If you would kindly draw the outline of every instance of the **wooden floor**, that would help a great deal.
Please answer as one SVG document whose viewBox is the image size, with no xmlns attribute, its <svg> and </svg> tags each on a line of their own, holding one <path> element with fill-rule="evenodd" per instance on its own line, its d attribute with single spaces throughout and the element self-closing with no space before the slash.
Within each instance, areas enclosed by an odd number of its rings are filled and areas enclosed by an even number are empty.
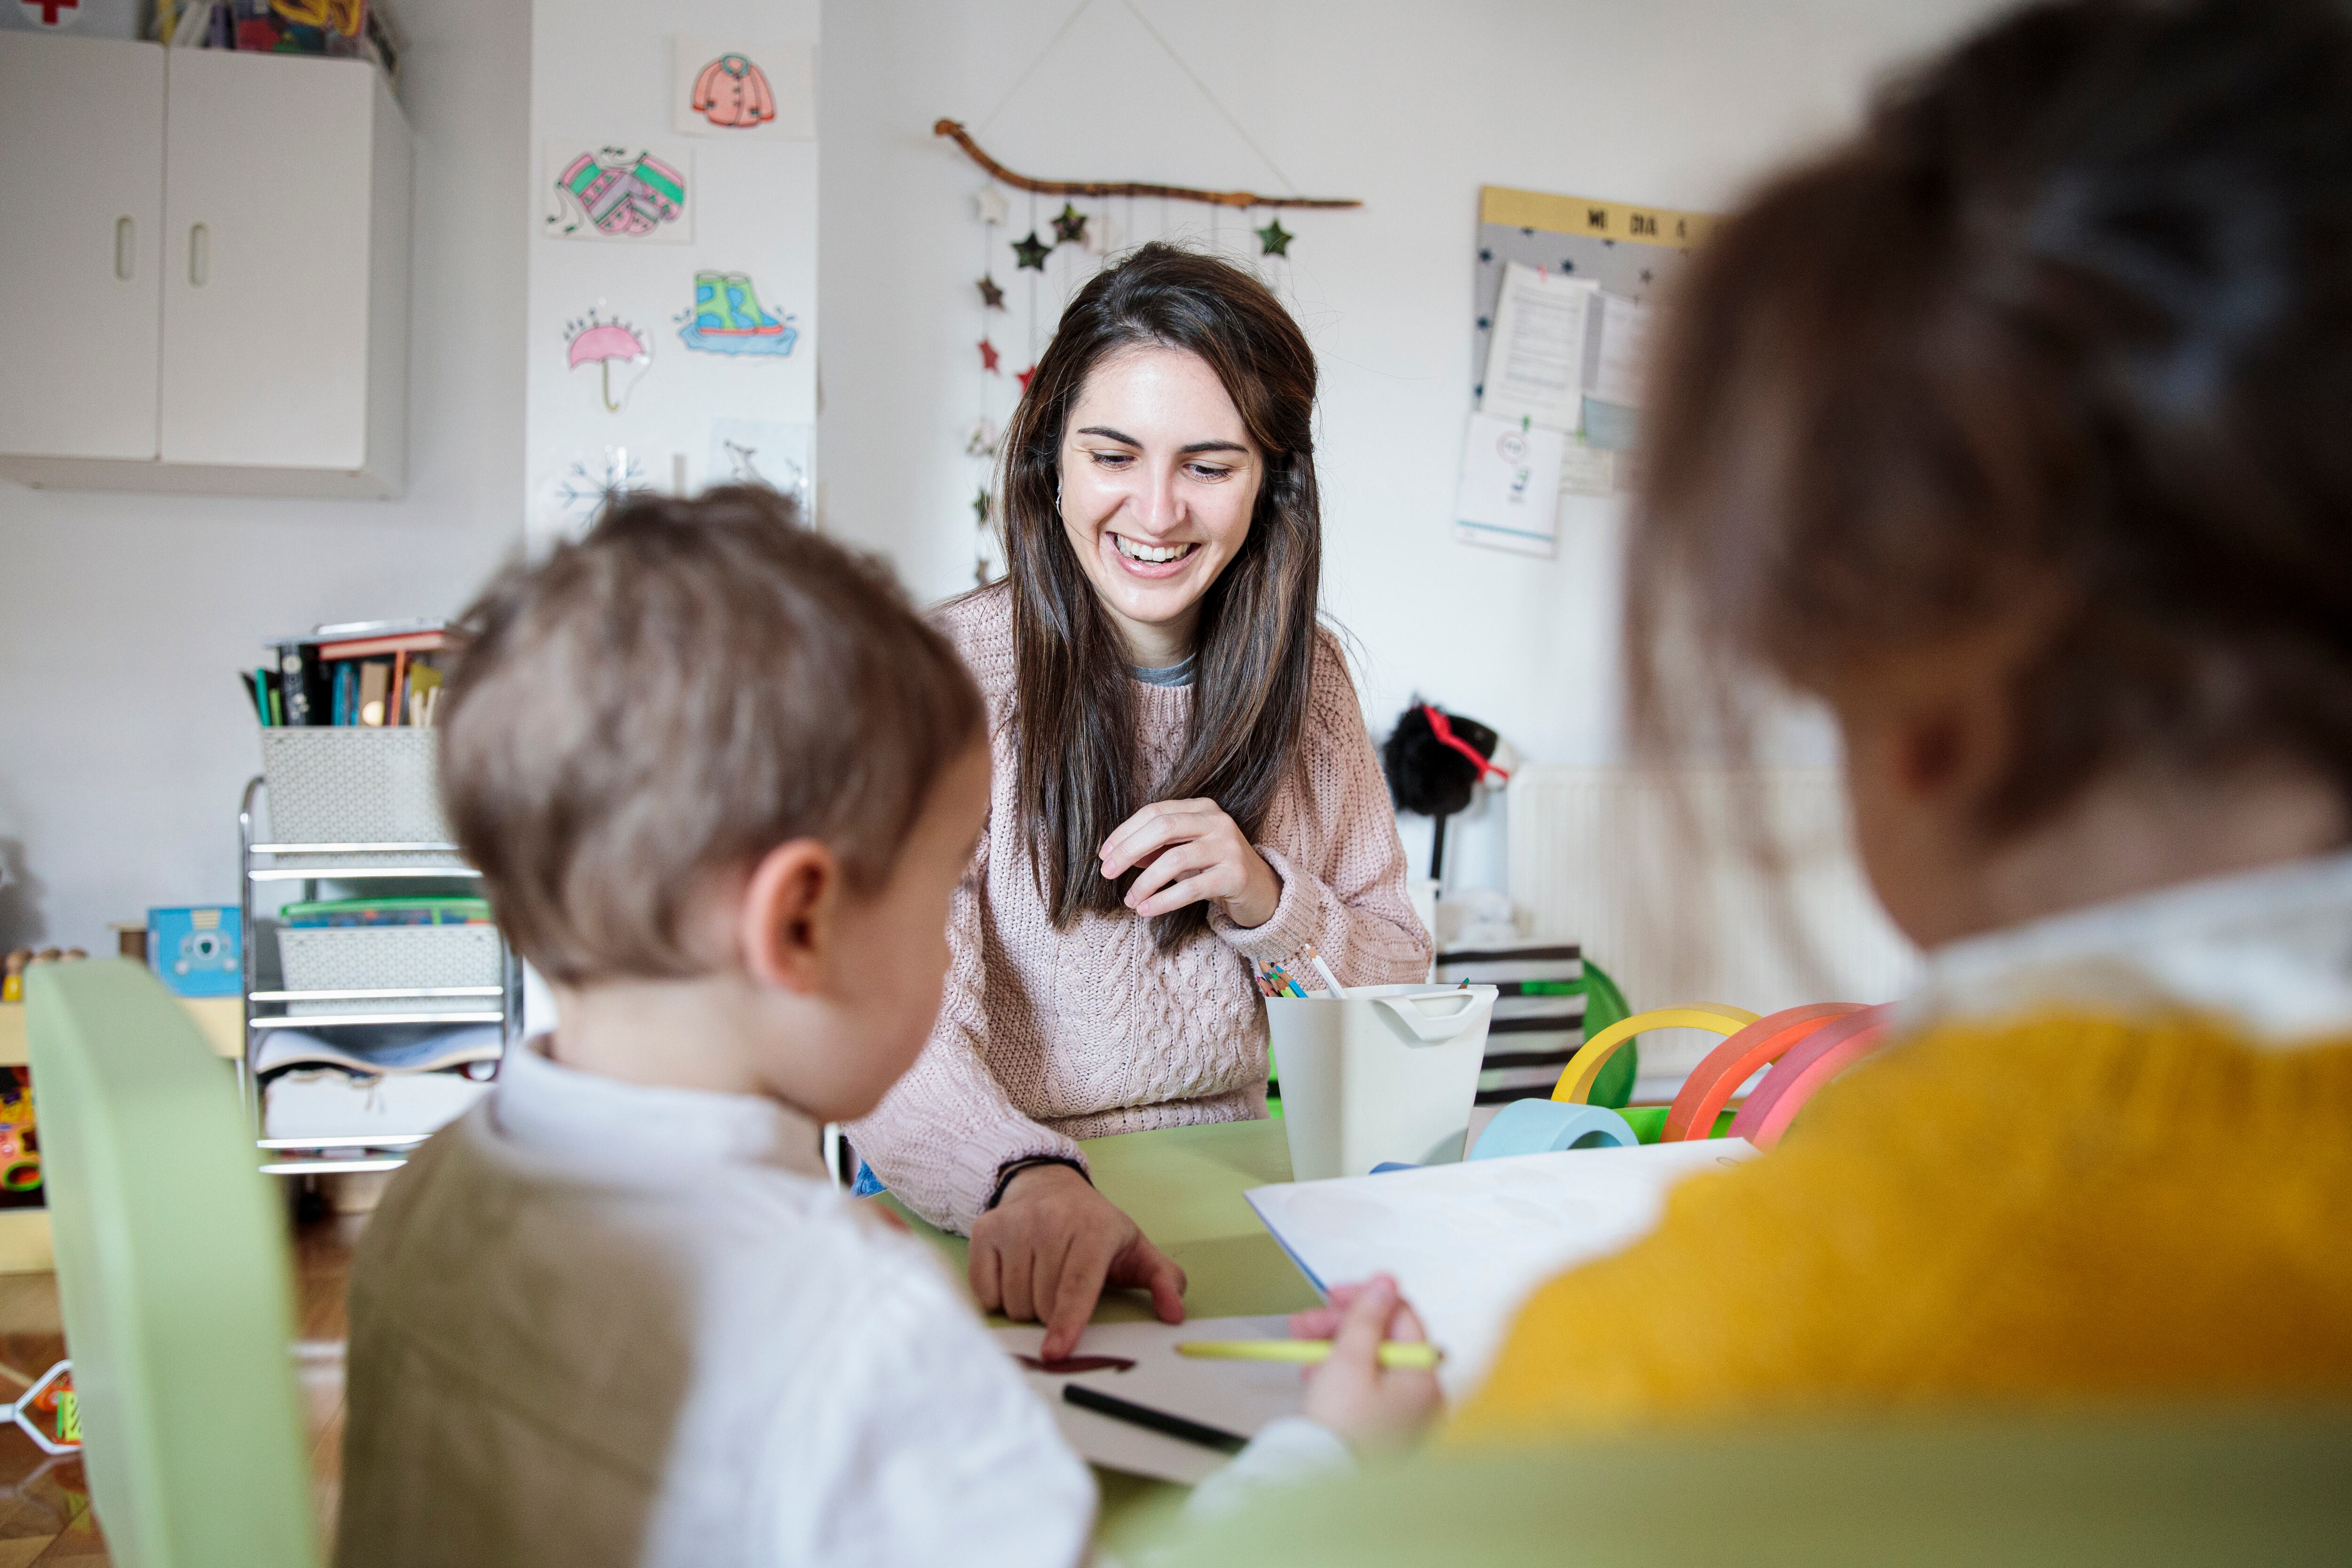
<svg viewBox="0 0 2352 1568">
<path fill-rule="evenodd" d="M 303 1226 L 296 1231 L 298 1375 L 306 1407 L 322 1554 L 330 1549 L 338 1495 L 344 1388 L 345 1296 L 351 1253 L 360 1219 L 345 1217 Z M 112 1562 L 90 1507 L 82 1466 L 77 1457 L 48 1457 L 11 1424 L 0 1427 L 0 1568 L 100 1567 Z M 0 1275 L 0 1380 L 11 1385 L 4 1399 L 65 1355 L 54 1275 Z"/>
</svg>

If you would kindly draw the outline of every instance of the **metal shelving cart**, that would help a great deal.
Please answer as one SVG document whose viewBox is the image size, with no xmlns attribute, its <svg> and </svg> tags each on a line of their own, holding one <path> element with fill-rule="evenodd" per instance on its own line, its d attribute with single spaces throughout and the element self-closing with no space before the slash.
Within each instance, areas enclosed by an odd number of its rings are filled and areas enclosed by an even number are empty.
<svg viewBox="0 0 2352 1568">
<path fill-rule="evenodd" d="M 386 895 L 478 891 L 480 873 L 465 864 L 456 844 L 447 841 L 256 842 L 256 803 L 268 788 L 259 775 L 247 785 L 239 810 L 241 935 L 244 961 L 244 1047 L 238 1077 L 268 1174 L 299 1176 L 389 1170 L 404 1163 L 406 1152 L 430 1135 L 428 1132 L 335 1137 L 275 1138 L 265 1136 L 256 1059 L 258 1045 L 274 1030 L 324 1030 L 394 1025 L 499 1025 L 502 1049 L 521 1039 L 523 990 L 521 963 L 501 934 L 497 936 L 499 981 L 488 985 L 294 989 L 266 983 L 278 957 L 276 903 L 265 914 L 261 900 L 278 884 L 297 884 L 301 899 L 316 899 L 322 883 L 371 883 Z M 265 932 L 271 963 L 264 965 Z"/>
</svg>

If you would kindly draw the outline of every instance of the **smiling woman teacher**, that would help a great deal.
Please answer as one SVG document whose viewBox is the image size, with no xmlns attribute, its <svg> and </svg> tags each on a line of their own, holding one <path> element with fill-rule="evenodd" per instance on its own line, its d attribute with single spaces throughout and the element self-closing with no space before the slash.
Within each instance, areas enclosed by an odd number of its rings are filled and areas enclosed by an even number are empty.
<svg viewBox="0 0 2352 1568">
<path fill-rule="evenodd" d="M 1311 445 L 1315 359 L 1295 322 L 1260 282 L 1230 265 L 1155 243 L 1091 279 L 1068 307 L 1006 434 L 1003 486 L 1009 580 L 951 603 L 941 617 L 987 695 L 994 769 L 990 822 L 950 915 L 952 957 L 940 1016 L 922 1061 L 852 1134 L 858 1151 L 903 1202 L 970 1237 L 971 1282 L 983 1305 L 1048 1322 L 1047 1356 L 1074 1345 L 1105 1283 L 1149 1289 L 1163 1319 L 1181 1321 L 1182 1274 L 1088 1181 L 1076 1138 L 1264 1116 L 1268 1037 L 1252 961 L 1294 959 L 1311 944 L 1350 987 L 1423 979 L 1432 947 L 1405 893 L 1405 862 L 1380 769 L 1337 642 L 1317 623 L 1321 520 Z"/>
</svg>

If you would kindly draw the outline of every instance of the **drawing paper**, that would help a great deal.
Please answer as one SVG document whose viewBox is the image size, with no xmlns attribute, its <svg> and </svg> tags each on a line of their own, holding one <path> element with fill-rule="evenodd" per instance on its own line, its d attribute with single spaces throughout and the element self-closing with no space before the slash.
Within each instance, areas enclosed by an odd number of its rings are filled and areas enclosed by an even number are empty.
<svg viewBox="0 0 2352 1568">
<path fill-rule="evenodd" d="M 1286 1317 L 1195 1319 L 1178 1326 L 1149 1322 L 1089 1325 L 1073 1354 L 1132 1357 L 1138 1364 L 1124 1373 L 1107 1369 L 1065 1376 L 1024 1370 L 1024 1380 L 1050 1409 L 1072 1448 L 1091 1462 L 1131 1473 L 1194 1486 L 1229 1461 L 1229 1455 L 1067 1404 L 1060 1396 L 1063 1384 L 1078 1381 L 1117 1396 L 1250 1437 L 1273 1420 L 1299 1412 L 1304 1399 L 1301 1367 L 1283 1364 L 1185 1359 L 1174 1354 L 1176 1343 L 1197 1340 L 1255 1340 L 1289 1337 Z M 1045 1333 L 1039 1325 L 1018 1325 L 992 1331 L 1007 1354 L 1036 1354 Z"/>
<path fill-rule="evenodd" d="M 1519 1305 L 1537 1286 L 1566 1269 L 1620 1250 L 1655 1228 L 1669 1189 L 1686 1176 L 1732 1166 L 1758 1152 L 1743 1140 L 1713 1139 L 1620 1149 L 1577 1150 L 1439 1166 L 1363 1176 L 1262 1186 L 1246 1194 L 1258 1217 L 1319 1291 L 1384 1271 L 1393 1275 L 1446 1358 L 1439 1375 L 1450 1398 L 1460 1399 L 1480 1382 Z"/>
</svg>

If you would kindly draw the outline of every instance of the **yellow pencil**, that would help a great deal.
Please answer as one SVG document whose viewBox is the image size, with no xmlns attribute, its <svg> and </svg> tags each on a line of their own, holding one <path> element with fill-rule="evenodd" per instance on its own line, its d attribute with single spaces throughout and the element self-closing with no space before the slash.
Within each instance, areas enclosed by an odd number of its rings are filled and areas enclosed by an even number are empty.
<svg viewBox="0 0 2352 1568">
<path fill-rule="evenodd" d="M 1330 1340 L 1259 1340 L 1255 1341 L 1182 1342 L 1174 1347 L 1178 1354 L 1196 1358 L 1260 1361 L 1310 1364 L 1324 1362 L 1332 1351 Z M 1378 1356 L 1381 1366 L 1393 1370 L 1434 1371 L 1444 1353 L 1427 1343 L 1390 1341 L 1382 1343 Z"/>
</svg>

